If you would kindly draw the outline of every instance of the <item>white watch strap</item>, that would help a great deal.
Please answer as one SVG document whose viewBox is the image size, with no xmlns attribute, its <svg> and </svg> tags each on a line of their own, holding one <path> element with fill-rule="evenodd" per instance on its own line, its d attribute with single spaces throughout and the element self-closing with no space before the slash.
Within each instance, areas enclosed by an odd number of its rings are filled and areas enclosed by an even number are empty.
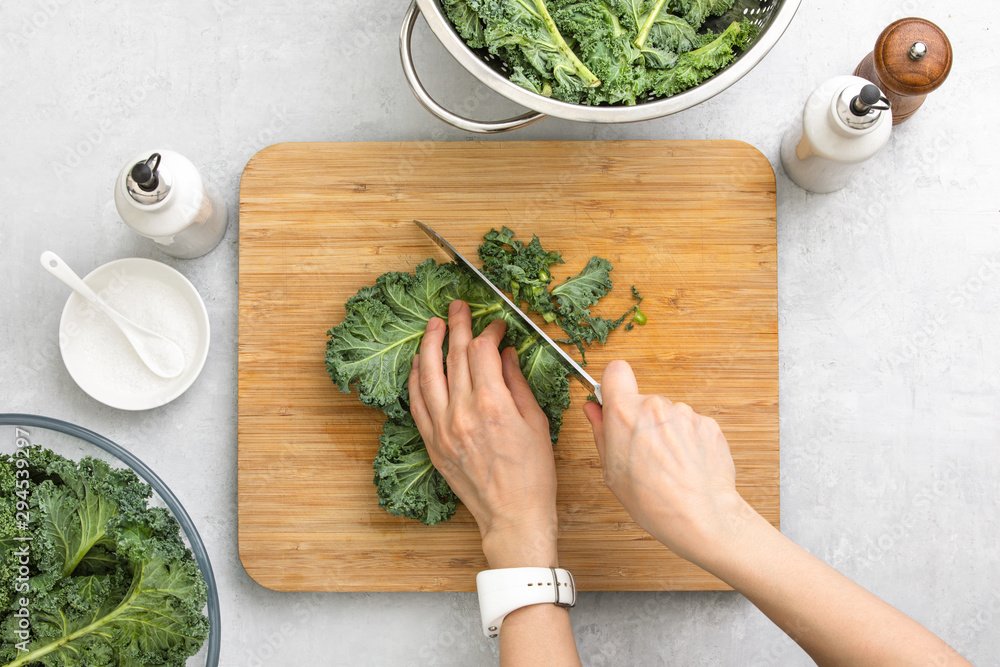
<svg viewBox="0 0 1000 667">
<path fill-rule="evenodd" d="M 504 619 L 510 613 L 525 606 L 548 603 L 570 608 L 576 604 L 576 590 L 573 576 L 568 570 L 560 568 L 524 567 L 487 570 L 479 572 L 476 578 L 483 632 L 486 636 L 492 638 L 498 636 Z"/>
</svg>

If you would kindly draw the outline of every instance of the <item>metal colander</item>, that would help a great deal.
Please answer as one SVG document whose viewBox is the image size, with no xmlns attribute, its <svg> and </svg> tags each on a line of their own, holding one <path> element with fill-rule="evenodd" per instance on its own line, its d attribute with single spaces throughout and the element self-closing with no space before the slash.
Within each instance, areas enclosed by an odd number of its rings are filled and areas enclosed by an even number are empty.
<svg viewBox="0 0 1000 667">
<path fill-rule="evenodd" d="M 521 87 L 509 80 L 505 64 L 486 49 L 471 49 L 458 34 L 444 13 L 440 0 L 413 0 L 404 19 L 400 37 L 400 52 L 404 72 L 410 86 L 420 103 L 432 114 L 458 128 L 477 133 L 494 133 L 519 128 L 548 116 L 583 122 L 617 123 L 647 120 L 673 114 L 701 103 L 726 89 L 748 73 L 771 49 L 786 29 L 799 5 L 801 0 L 739 0 L 729 12 L 708 22 L 706 26 L 712 29 L 722 29 L 734 19 L 748 18 L 761 28 L 760 34 L 733 63 L 706 81 L 686 91 L 667 98 L 652 98 L 633 106 L 619 105 L 591 106 L 564 102 L 543 96 Z M 443 107 L 430 96 L 417 75 L 412 56 L 412 34 L 418 17 L 421 13 L 437 38 L 458 62 L 483 83 L 505 97 L 532 110 L 517 117 L 498 121 L 478 121 L 461 116 Z"/>
</svg>

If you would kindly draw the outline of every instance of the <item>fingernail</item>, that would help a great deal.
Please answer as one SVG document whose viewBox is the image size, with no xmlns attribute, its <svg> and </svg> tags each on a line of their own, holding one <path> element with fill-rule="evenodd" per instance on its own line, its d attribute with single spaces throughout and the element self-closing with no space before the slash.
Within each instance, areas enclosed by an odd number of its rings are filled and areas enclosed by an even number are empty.
<svg viewBox="0 0 1000 667">
<path fill-rule="evenodd" d="M 439 318 L 434 317 L 429 320 L 427 324 L 427 330 L 432 331 L 438 329 L 442 325 L 443 321 Z"/>
<path fill-rule="evenodd" d="M 449 308 L 449 314 L 453 315 L 458 313 L 461 307 L 462 303 L 460 300 L 455 300 L 450 303 Z"/>
</svg>

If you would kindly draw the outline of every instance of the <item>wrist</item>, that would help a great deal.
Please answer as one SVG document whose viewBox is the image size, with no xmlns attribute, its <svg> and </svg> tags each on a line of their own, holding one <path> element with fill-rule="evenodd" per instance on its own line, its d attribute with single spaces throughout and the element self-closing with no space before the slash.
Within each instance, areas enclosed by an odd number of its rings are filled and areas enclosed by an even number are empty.
<svg viewBox="0 0 1000 667">
<path fill-rule="evenodd" d="M 704 546 L 694 563 L 720 577 L 729 570 L 732 564 L 745 558 L 746 553 L 766 535 L 777 530 L 765 519 L 734 489 L 731 494 L 721 498 L 719 503 L 720 519 L 704 540 Z"/>
<path fill-rule="evenodd" d="M 557 524 L 546 521 L 538 523 L 528 523 L 512 526 L 492 529 L 483 534 L 482 548 L 491 569 L 522 567 L 558 567 Z"/>
</svg>

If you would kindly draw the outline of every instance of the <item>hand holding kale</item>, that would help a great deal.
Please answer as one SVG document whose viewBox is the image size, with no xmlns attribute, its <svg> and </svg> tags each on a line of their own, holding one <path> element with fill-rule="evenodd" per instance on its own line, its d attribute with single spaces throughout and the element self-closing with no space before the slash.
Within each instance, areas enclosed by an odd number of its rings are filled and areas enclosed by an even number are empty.
<svg viewBox="0 0 1000 667">
<path fill-rule="evenodd" d="M 445 322 L 436 318 L 429 323 L 409 379 L 412 415 L 432 459 L 473 516 L 481 533 L 484 554 L 492 568 L 532 565 L 552 568 L 558 564 L 556 494 L 557 480 L 547 418 L 535 400 L 512 347 L 499 354 L 497 350 L 505 331 L 504 321 L 493 321 L 477 338 L 472 335 L 469 307 L 459 300 L 449 307 L 447 362 L 442 351 L 446 333 Z"/>
<path fill-rule="evenodd" d="M 384 412 L 387 417 L 374 463 L 374 479 L 380 505 L 390 513 L 432 524 L 451 518 L 458 500 L 432 464 L 410 415 L 408 380 L 412 363 L 430 318 L 448 319 L 449 304 L 460 299 L 469 305 L 472 332 L 478 336 L 495 319 L 504 319 L 507 328 L 500 347 L 513 347 L 532 393 L 548 419 L 551 441 L 556 441 L 569 400 L 569 379 L 559 359 L 515 318 L 508 313 L 501 302 L 485 285 L 456 265 L 425 260 L 412 273 L 388 272 L 347 300 L 345 320 L 329 330 L 325 365 L 333 381 L 345 392 L 356 388 L 361 401 Z M 552 287 L 552 267 L 562 262 L 560 254 L 545 250 L 536 236 L 524 244 L 507 227 L 487 233 L 479 249 L 485 274 L 526 308 L 559 325 L 566 334 L 565 342 L 576 345 L 582 353 L 586 346 L 607 340 L 608 334 L 638 312 L 635 306 L 614 320 L 593 315 L 590 310 L 611 290 L 611 264 L 602 258 L 592 258 L 581 272 Z"/>
</svg>

